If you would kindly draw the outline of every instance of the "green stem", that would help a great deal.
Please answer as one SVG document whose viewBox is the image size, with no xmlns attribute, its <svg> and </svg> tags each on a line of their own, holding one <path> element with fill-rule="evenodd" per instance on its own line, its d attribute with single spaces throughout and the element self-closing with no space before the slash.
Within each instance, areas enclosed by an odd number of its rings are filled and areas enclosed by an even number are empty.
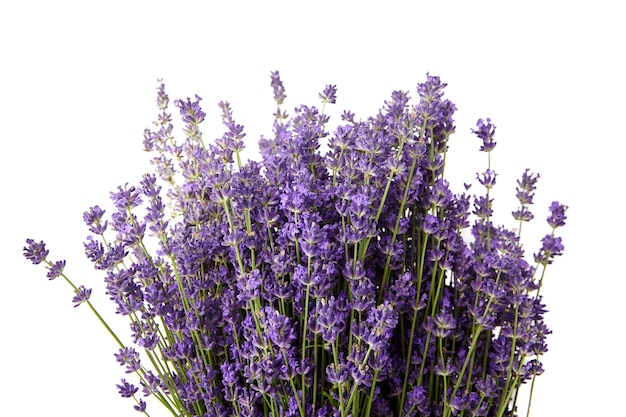
<svg viewBox="0 0 626 417">
<path fill-rule="evenodd" d="M 531 384 L 528 402 L 527 406 L 527 410 L 526 417 L 528 417 L 530 416 L 530 412 L 533 394 L 535 382 L 537 374 L 535 373 L 534 372 Z"/>
<path fill-rule="evenodd" d="M 302 326 L 302 345 L 301 349 L 302 353 L 301 359 L 303 364 L 304 364 L 306 357 L 306 342 L 307 338 L 308 318 L 308 311 L 310 292 L 310 284 L 311 283 L 307 282 L 304 305 L 304 314 Z M 305 373 L 303 372 L 301 377 L 302 399 L 303 404 L 306 404 L 306 382 Z M 311 278 L 311 256 L 308 256 L 307 263 L 307 272 L 308 280 L 312 279 Z"/>
</svg>

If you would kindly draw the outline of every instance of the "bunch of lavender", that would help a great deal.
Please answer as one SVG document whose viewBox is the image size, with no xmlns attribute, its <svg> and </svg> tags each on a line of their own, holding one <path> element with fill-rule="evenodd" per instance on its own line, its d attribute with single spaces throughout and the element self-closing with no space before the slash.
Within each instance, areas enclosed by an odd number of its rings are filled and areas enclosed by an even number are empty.
<svg viewBox="0 0 626 417">
<path fill-rule="evenodd" d="M 45 263 L 50 279 L 62 276 L 75 290 L 74 304 L 88 304 L 120 346 L 115 358 L 137 381 L 117 384 L 121 396 L 135 399 L 134 409 L 147 414 L 145 401 L 136 394 L 153 395 L 174 416 L 220 417 L 297 416 L 301 417 L 414 416 L 516 416 L 519 387 L 543 372 L 539 359 L 547 350 L 546 337 L 550 332 L 543 320 L 545 309 L 540 293 L 546 267 L 564 250 L 556 229 L 564 225 L 566 206 L 555 202 L 550 206 L 549 231 L 530 263 L 519 240 L 523 223 L 532 219 L 531 207 L 538 176 L 526 170 L 518 182 L 519 209 L 512 214 L 518 226 L 512 230 L 492 223 L 492 195 L 497 175 L 490 167 L 476 176 L 482 188 L 478 195 L 454 194 L 443 174 L 449 139 L 454 130 L 454 103 L 444 98 L 445 84 L 433 75 L 417 86 L 419 102 L 410 106 L 408 92 L 394 91 L 377 115 L 359 122 L 346 110 L 336 131 L 329 136 L 324 106 L 336 102 L 336 87 L 328 85 L 321 94 L 322 109 L 301 105 L 289 116 L 282 105 L 286 94 L 277 71 L 270 76 L 276 105 L 272 137 L 260 139 L 261 161 L 241 163 L 245 135 L 226 101 L 219 104 L 226 132 L 212 144 L 205 144 L 199 127 L 205 116 L 199 98 L 174 101 L 184 123 L 185 141 L 176 142 L 163 83 L 158 88 L 156 129 L 145 131 L 144 147 L 153 154 L 154 173 L 146 174 L 137 186 L 125 186 L 110 194 L 116 209 L 107 221 L 101 208 L 95 205 L 83 214 L 91 235 L 84 244 L 86 255 L 103 274 L 109 297 L 129 320 L 133 345 L 125 345 L 89 302 L 91 290 L 75 286 L 63 272 L 65 261 L 51 262 L 44 243 L 28 239 L 23 254 L 35 264 Z M 480 119 L 474 132 L 482 142 L 480 150 L 490 155 L 495 147 L 493 124 Z M 323 157 L 319 152 L 320 140 L 326 138 L 329 150 Z"/>
</svg>

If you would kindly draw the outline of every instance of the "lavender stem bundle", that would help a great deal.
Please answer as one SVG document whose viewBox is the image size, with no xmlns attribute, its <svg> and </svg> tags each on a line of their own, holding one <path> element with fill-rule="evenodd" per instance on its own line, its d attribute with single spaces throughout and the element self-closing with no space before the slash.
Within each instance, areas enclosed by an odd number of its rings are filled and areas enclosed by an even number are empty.
<svg viewBox="0 0 626 417">
<path fill-rule="evenodd" d="M 277 71 L 270 78 L 276 104 L 272 137 L 259 139 L 261 160 L 242 162 L 245 135 L 227 102 L 219 103 L 226 132 L 213 143 L 204 143 L 200 126 L 205 117 L 199 98 L 173 101 L 184 122 L 185 141 L 175 141 L 168 96 L 160 83 L 157 96 L 159 114 L 153 130 L 145 129 L 144 148 L 153 154 L 154 170 L 134 186 L 127 185 L 110 194 L 116 210 L 108 219 L 98 205 L 83 214 L 90 233 L 84 245 L 86 255 L 104 276 L 108 296 L 129 320 L 133 344 L 124 344 L 89 301 L 91 290 L 74 284 L 64 273 L 65 261 L 50 262 L 44 242 L 28 239 L 23 255 L 36 264 L 45 263 L 50 280 L 61 276 L 74 288 L 74 305 L 87 304 L 120 346 L 114 357 L 129 375 L 117 385 L 120 396 L 134 399 L 134 409 L 149 416 L 143 396 L 154 396 L 173 416 L 214 417 L 517 416 L 520 387 L 543 373 L 540 358 L 547 350 L 546 337 L 551 333 L 544 322 L 545 307 L 540 292 L 546 268 L 564 251 L 556 230 L 564 224 L 567 207 L 555 201 L 549 208 L 549 229 L 532 261 L 526 259 L 520 237 L 523 224 L 533 219 L 531 208 L 539 175 L 526 170 L 517 184 L 516 229 L 493 224 L 493 196 L 497 176 L 490 166 L 476 177 L 481 188 L 476 195 L 453 193 L 443 173 L 450 138 L 454 131 L 454 104 L 443 96 L 446 84 L 430 74 L 417 88 L 419 103 L 410 105 L 408 92 L 395 91 L 376 116 L 361 121 L 345 110 L 334 133 L 326 132 L 325 105 L 336 103 L 336 86 L 328 85 L 320 95 L 323 109 L 301 105 L 290 116 L 284 108 L 285 91 Z M 473 132 L 482 142 L 479 150 L 490 156 L 495 147 L 495 128 L 490 119 L 480 120 Z M 322 139 L 329 145 L 325 156 L 319 151 Z"/>
</svg>

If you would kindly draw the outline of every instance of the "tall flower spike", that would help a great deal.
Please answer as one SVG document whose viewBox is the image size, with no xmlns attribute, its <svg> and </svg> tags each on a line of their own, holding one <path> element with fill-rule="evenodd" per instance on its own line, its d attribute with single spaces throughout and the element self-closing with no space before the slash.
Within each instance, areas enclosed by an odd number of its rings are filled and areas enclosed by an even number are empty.
<svg viewBox="0 0 626 417">
<path fill-rule="evenodd" d="M 556 201 L 551 203 L 550 210 L 550 215 L 547 220 L 550 226 L 555 229 L 561 227 L 565 225 L 565 221 L 567 218 L 565 213 L 568 208 L 568 206 L 563 205 Z"/>
<path fill-rule="evenodd" d="M 140 369 L 140 360 L 139 353 L 134 348 L 130 347 L 126 347 L 118 351 L 120 352 L 114 355 L 118 363 L 123 366 L 126 365 L 126 373 L 132 373 Z"/>
<path fill-rule="evenodd" d="M 483 145 L 480 147 L 480 151 L 489 152 L 495 148 L 496 143 L 493 139 L 495 134 L 496 127 L 491 124 L 491 119 L 487 117 L 486 122 L 482 119 L 479 119 L 477 123 L 478 130 L 472 130 L 472 132 L 478 136 L 483 141 Z"/>
<path fill-rule="evenodd" d="M 106 230 L 109 222 L 105 220 L 104 222 L 101 221 L 105 211 L 96 205 L 83 213 L 83 219 L 89 228 L 89 231 L 97 235 L 103 234 Z"/>
<path fill-rule="evenodd" d="M 521 221 L 529 221 L 535 217 L 529 210 L 528 206 L 533 204 L 534 192 L 536 188 L 536 184 L 539 178 L 539 174 L 533 175 L 527 168 L 522 175 L 521 179 L 517 181 L 518 186 L 516 189 L 516 196 L 520 204 L 520 208 L 512 213 L 514 219 Z"/>
<path fill-rule="evenodd" d="M 529 205 L 533 204 L 534 192 L 536 188 L 536 184 L 541 175 L 537 174 L 534 174 L 527 169 L 526 169 L 522 175 L 521 179 L 517 181 L 518 186 L 516 189 L 517 193 L 516 195 L 521 205 Z"/>
<path fill-rule="evenodd" d="M 180 114 L 184 122 L 189 125 L 196 125 L 204 121 L 206 114 L 202 110 L 199 104 L 202 98 L 195 94 L 195 100 L 192 102 L 190 98 L 188 98 L 184 101 L 179 99 L 174 101 L 174 104 L 179 108 Z"/>
<path fill-rule="evenodd" d="M 534 258 L 537 263 L 544 265 L 552 264 L 554 257 L 562 255 L 564 247 L 562 243 L 562 239 L 549 234 L 542 238 L 542 246 L 538 254 L 534 254 Z"/>
<path fill-rule="evenodd" d="M 279 71 L 275 71 L 271 73 L 271 86 L 273 89 L 274 99 L 279 106 L 283 103 L 284 99 L 286 98 L 285 91 L 282 81 L 281 82 Z"/>
<path fill-rule="evenodd" d="M 336 94 L 337 90 L 336 85 L 327 85 L 323 92 L 318 94 L 320 98 L 324 104 L 328 103 L 335 104 L 336 102 Z"/>
<path fill-rule="evenodd" d="M 186 101 L 180 100 L 175 100 L 174 103 L 178 108 L 181 116 L 185 124 L 183 131 L 189 138 L 200 141 L 201 137 L 199 126 L 200 123 L 203 122 L 206 115 L 202 110 L 199 103 L 203 99 L 196 94 L 193 103 L 189 97 Z"/>
<path fill-rule="evenodd" d="M 169 98 L 165 91 L 164 82 L 163 84 L 162 79 L 158 79 L 157 82 L 159 82 L 159 87 L 157 87 L 158 94 L 157 95 L 157 101 L 156 99 L 158 109 L 163 110 L 167 109 L 169 102 Z"/>
<path fill-rule="evenodd" d="M 419 96 L 424 100 L 429 102 L 432 101 L 439 100 L 443 97 L 445 86 L 446 88 L 447 84 L 441 82 L 440 77 L 436 76 L 430 76 L 427 72 L 427 81 L 424 83 L 419 83 L 417 87 L 417 91 Z"/>
</svg>

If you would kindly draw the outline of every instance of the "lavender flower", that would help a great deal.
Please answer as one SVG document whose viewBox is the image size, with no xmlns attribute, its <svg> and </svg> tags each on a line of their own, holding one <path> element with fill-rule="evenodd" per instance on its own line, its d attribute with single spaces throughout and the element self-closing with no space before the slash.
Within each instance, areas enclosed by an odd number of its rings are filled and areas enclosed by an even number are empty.
<svg viewBox="0 0 626 417">
<path fill-rule="evenodd" d="M 278 71 L 276 71 L 271 73 L 271 85 L 273 89 L 274 93 L 274 99 L 280 107 L 286 97 L 285 90 Z"/>
<path fill-rule="evenodd" d="M 487 152 L 491 151 L 496 147 L 496 143 L 493 139 L 495 132 L 495 126 L 491 124 L 491 119 L 487 117 L 486 121 L 482 119 L 478 120 L 477 124 L 478 130 L 471 130 L 475 134 L 483 141 L 483 145 L 480 147 L 480 151 Z"/>
<path fill-rule="evenodd" d="M 550 226 L 554 229 L 561 227 L 565 225 L 565 220 L 568 218 L 564 215 L 568 207 L 557 202 L 552 202 L 550 208 L 550 215 L 547 220 Z"/>
<path fill-rule="evenodd" d="M 92 291 L 91 289 L 87 289 L 83 286 L 78 287 L 75 292 L 76 294 L 71 301 L 75 303 L 74 307 L 78 307 L 79 305 L 88 301 L 90 297 Z"/>
<path fill-rule="evenodd" d="M 319 94 L 320 99 L 321 99 L 323 104 L 328 103 L 335 104 L 336 102 L 336 95 L 337 89 L 335 85 L 327 85 L 323 92 Z"/>
<path fill-rule="evenodd" d="M 496 178 L 497 174 L 493 171 L 489 169 L 486 170 L 486 171 L 479 175 L 477 175 L 477 178 L 480 184 L 484 186 L 485 188 L 489 189 L 495 186 L 496 182 Z"/>
<path fill-rule="evenodd" d="M 103 234 L 106 230 L 108 225 L 108 221 L 106 220 L 102 223 L 102 219 L 105 213 L 99 206 L 94 206 L 83 214 L 83 219 L 85 223 L 89 226 L 89 231 L 94 234 L 97 235 Z"/>
<path fill-rule="evenodd" d="M 116 359 L 120 365 L 126 365 L 126 373 L 132 373 L 138 371 L 140 368 L 140 364 L 139 353 L 133 348 L 125 347 L 127 348 L 120 349 L 119 353 L 115 354 Z"/>
<path fill-rule="evenodd" d="M 49 268 L 49 272 L 47 273 L 47 277 L 51 280 L 56 278 L 62 275 L 66 264 L 66 260 L 61 260 L 63 261 L 58 261 L 52 264 Z"/>
<path fill-rule="evenodd" d="M 529 172 L 529 169 L 526 169 L 522 175 L 521 179 L 517 181 L 518 188 L 516 188 L 517 194 L 518 199 L 522 205 L 529 205 L 533 204 L 534 192 L 536 188 L 536 184 L 539 178 L 539 174 L 534 174 Z"/>
<path fill-rule="evenodd" d="M 127 398 L 131 397 L 139 390 L 135 386 L 128 382 L 124 379 L 122 379 L 120 384 L 116 385 L 119 390 L 119 393 L 122 397 Z"/>
<path fill-rule="evenodd" d="M 45 247 L 45 243 L 42 241 L 38 243 L 31 239 L 26 240 L 27 245 L 24 249 L 24 256 L 34 264 L 39 264 L 45 260 L 49 253 L 49 252 Z"/>
<path fill-rule="evenodd" d="M 493 223 L 493 190 L 497 175 L 489 166 L 475 177 L 485 189 L 482 195 L 455 194 L 444 174 L 445 158 L 454 129 L 455 105 L 445 97 L 445 83 L 431 74 L 417 86 L 418 104 L 412 104 L 408 91 L 394 91 L 376 115 L 356 122 L 354 114 L 345 110 L 334 133 L 327 131 L 329 117 L 323 113 L 324 105 L 336 103 L 336 85 L 327 85 L 319 96 L 323 109 L 305 105 L 295 107 L 291 118 L 284 109 L 285 89 L 277 71 L 271 73 L 271 87 L 276 105 L 272 137 L 260 139 L 261 162 L 242 161 L 244 127 L 236 122 L 229 102 L 219 102 L 225 133 L 212 144 L 204 144 L 200 127 L 206 116 L 199 97 L 173 101 L 182 119 L 185 138 L 176 142 L 165 87 L 159 80 L 155 129 L 144 131 L 144 148 L 153 153 L 154 173 L 145 174 L 136 185 L 126 184 L 109 194 L 115 208 L 109 216 L 97 204 L 82 214 L 89 234 L 84 244 L 85 255 L 101 273 L 116 313 L 128 318 L 132 345 L 125 345 L 90 302 L 91 289 L 74 285 L 64 272 L 66 261 L 49 262 L 45 243 L 27 239 L 23 255 L 34 264 L 44 263 L 49 280 L 61 277 L 73 287 L 75 307 L 86 302 L 120 347 L 113 357 L 137 383 L 122 379 L 117 387 L 121 396 L 135 399 L 134 410 L 146 413 L 146 401 L 134 398 L 140 386 L 144 395 L 152 395 L 173 414 L 192 417 L 293 416 L 299 417 L 420 416 L 514 416 L 520 388 L 543 372 L 540 357 L 548 351 L 547 336 L 551 333 L 543 318 L 546 308 L 540 295 L 545 270 L 565 248 L 555 231 L 565 224 L 567 206 L 553 202 L 548 219 L 549 230 L 532 260 L 527 260 L 521 241 L 521 224 L 534 218 L 530 211 L 539 175 L 524 171 L 515 193 L 520 205 L 512 216 L 521 223 L 516 231 Z M 481 151 L 493 151 L 495 128 L 490 119 L 479 119 L 474 132 L 482 141 Z M 326 138 L 329 151 L 321 156 L 320 142 Z"/>
<path fill-rule="evenodd" d="M 138 402 L 138 404 L 133 406 L 135 410 L 144 413 L 146 410 L 147 405 L 146 403 L 143 399 L 139 399 Z"/>
<path fill-rule="evenodd" d="M 544 265 L 553 263 L 553 257 L 562 255 L 563 249 L 562 239 L 559 237 L 555 237 L 552 235 L 546 235 L 542 240 L 542 246 L 540 252 L 534 256 L 535 261 L 540 264 Z"/>
</svg>

